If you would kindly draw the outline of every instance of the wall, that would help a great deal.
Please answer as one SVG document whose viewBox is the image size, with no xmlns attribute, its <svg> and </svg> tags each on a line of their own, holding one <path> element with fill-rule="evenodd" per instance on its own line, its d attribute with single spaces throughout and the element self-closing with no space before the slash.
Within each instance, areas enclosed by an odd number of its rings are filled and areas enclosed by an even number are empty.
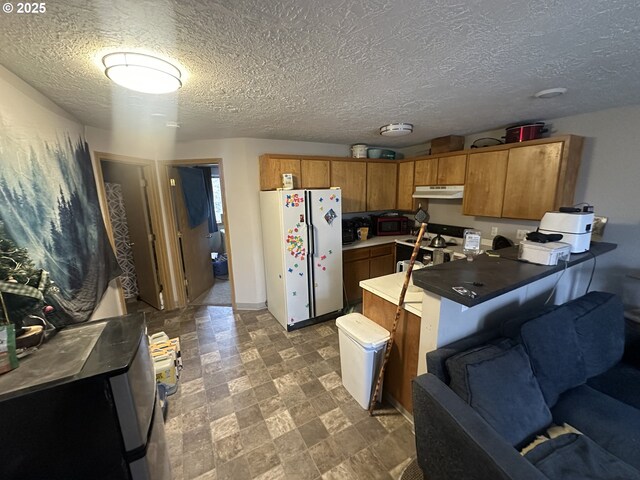
<svg viewBox="0 0 640 480">
<path fill-rule="evenodd" d="M 84 128 L 75 118 L 4 67 L 0 66 L 0 115 L 14 123 L 28 125 L 30 131 L 37 131 L 41 138 L 45 140 L 55 140 L 57 135 L 70 134 L 71 138 L 76 138 L 83 135 Z M 90 319 L 98 319 L 120 314 L 117 298 L 117 291 L 110 287 L 104 295 Z"/>
<path fill-rule="evenodd" d="M 626 305 L 640 305 L 640 281 L 627 277 L 631 272 L 640 272 L 640 250 L 637 246 L 640 238 L 640 210 L 639 206 L 640 152 L 640 106 L 630 106 L 551 120 L 552 134 L 573 134 L 585 137 L 585 144 L 574 202 L 588 202 L 595 206 L 595 214 L 608 217 L 608 222 L 602 240 L 619 244 L 615 251 L 598 258 L 592 289 L 601 289 L 621 294 Z M 515 240 L 515 232 L 517 228 L 535 229 L 539 223 L 465 216 L 461 214 L 461 201 L 449 201 L 435 200 L 430 202 L 429 211 L 432 222 L 475 227 L 483 231 L 483 236 L 488 238 L 492 226 L 498 226 L 499 233 Z M 467 149 L 475 139 L 483 137 L 501 138 L 505 130 L 476 133 L 465 138 Z M 413 151 L 423 148 L 417 145 Z"/>
<path fill-rule="evenodd" d="M 239 138 L 234 139 L 212 140 L 176 144 L 176 159 L 221 158 L 223 163 L 224 186 L 227 210 L 225 214 L 229 231 L 231 253 L 236 302 L 238 308 L 252 309 L 265 307 L 266 292 L 260 221 L 259 188 L 259 166 L 258 157 L 265 153 L 349 156 L 349 146 L 344 145 L 289 141 Z"/>
</svg>

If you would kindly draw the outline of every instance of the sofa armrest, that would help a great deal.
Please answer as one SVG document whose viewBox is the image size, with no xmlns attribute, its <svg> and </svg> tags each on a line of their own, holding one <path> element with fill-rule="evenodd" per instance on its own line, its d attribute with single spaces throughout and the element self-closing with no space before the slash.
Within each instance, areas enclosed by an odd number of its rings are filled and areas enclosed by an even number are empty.
<svg viewBox="0 0 640 480">
<path fill-rule="evenodd" d="M 418 462 L 428 480 L 504 480 L 508 479 L 527 480 L 548 480 L 545 476 L 524 458 L 479 416 L 475 411 L 434 375 L 428 373 L 413 379 L 413 410 Z"/>
</svg>

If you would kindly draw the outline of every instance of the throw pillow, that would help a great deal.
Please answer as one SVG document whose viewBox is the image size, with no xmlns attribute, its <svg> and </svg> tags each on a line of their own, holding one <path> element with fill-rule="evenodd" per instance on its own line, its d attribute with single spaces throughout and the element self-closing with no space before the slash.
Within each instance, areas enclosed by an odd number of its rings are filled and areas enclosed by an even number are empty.
<svg viewBox="0 0 640 480">
<path fill-rule="evenodd" d="M 491 357 L 465 366 L 469 391 L 469 404 L 475 410 L 507 441 L 514 446 L 518 446 L 529 440 L 538 432 L 551 423 L 552 417 L 533 373 L 525 351 L 520 344 L 505 350 L 498 351 Z"/>
<path fill-rule="evenodd" d="M 579 346 L 574 323 L 574 315 L 570 305 L 566 304 L 541 316 L 530 320 L 521 327 L 520 335 L 522 343 L 531 362 L 531 366 L 548 406 L 551 407 L 557 402 L 559 395 L 569 389 L 585 383 L 586 377 L 583 355 Z"/>
</svg>

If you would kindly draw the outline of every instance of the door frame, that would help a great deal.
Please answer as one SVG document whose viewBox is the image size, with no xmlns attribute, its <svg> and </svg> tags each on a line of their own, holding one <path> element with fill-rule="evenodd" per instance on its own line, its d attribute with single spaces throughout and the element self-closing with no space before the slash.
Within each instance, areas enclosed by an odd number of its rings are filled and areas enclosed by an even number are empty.
<svg viewBox="0 0 640 480">
<path fill-rule="evenodd" d="M 158 185 L 158 167 L 157 162 L 153 160 L 94 151 L 93 154 L 97 164 L 97 186 L 99 201 L 104 205 L 106 214 L 105 221 L 108 237 L 113 247 L 115 243 L 112 226 L 110 221 L 108 204 L 102 169 L 102 161 L 108 161 L 133 166 L 141 166 L 147 185 L 147 196 L 152 230 L 156 238 L 156 256 L 158 273 L 165 310 L 170 310 L 180 307 L 179 298 L 175 297 L 173 293 L 174 289 L 170 273 L 170 260 L 167 248 L 167 236 L 163 227 L 163 218 L 161 205 L 160 192 Z M 118 282 L 122 308 L 126 313 L 126 304 L 121 286 Z"/>
<path fill-rule="evenodd" d="M 172 265 L 175 272 L 183 272 L 183 268 L 178 241 L 178 232 L 177 223 L 171 190 L 169 170 L 171 167 L 204 165 L 218 165 L 220 174 L 220 179 L 223 210 L 223 223 L 225 231 L 225 250 L 227 254 L 232 309 L 236 311 L 236 305 L 233 270 L 232 264 L 231 241 L 230 243 L 231 234 L 228 222 L 223 163 L 223 159 L 219 158 L 205 158 L 201 159 L 164 160 L 157 162 L 164 167 L 159 169 L 160 183 L 162 187 L 162 193 L 167 200 L 167 220 L 166 225 L 169 232 L 168 246 L 171 253 Z M 185 287 L 182 279 L 177 279 L 177 290 L 180 306 L 187 306 Z"/>
</svg>

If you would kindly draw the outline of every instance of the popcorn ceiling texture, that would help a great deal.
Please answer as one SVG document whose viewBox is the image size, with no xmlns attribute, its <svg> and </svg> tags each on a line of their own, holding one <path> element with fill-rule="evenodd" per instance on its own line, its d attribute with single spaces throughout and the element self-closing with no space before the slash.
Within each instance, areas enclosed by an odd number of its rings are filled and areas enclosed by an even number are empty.
<svg viewBox="0 0 640 480">
<path fill-rule="evenodd" d="M 46 3 L 46 14 L 0 14 L 0 63 L 86 124 L 109 129 L 115 123 L 121 127 L 164 132 L 166 121 L 177 121 L 182 125 L 177 134 L 178 141 L 235 137 L 252 137 L 339 143 L 381 143 L 397 147 L 417 144 L 438 136 L 487 130 L 526 120 L 543 120 L 640 102 L 640 11 L 636 0 L 541 0 L 526 2 L 499 0 L 455 2 L 448 0 L 349 0 L 105 1 L 58 0 Z M 110 83 L 98 65 L 103 54 L 116 50 L 146 51 L 177 61 L 188 74 L 183 87 L 177 94 L 156 97 L 127 91 Z M 400 121 L 415 123 L 414 135 L 383 141 L 376 131 L 382 124 Z M 533 100 L 533 92 L 556 86 L 568 87 L 570 93 L 554 100 Z"/>
</svg>

